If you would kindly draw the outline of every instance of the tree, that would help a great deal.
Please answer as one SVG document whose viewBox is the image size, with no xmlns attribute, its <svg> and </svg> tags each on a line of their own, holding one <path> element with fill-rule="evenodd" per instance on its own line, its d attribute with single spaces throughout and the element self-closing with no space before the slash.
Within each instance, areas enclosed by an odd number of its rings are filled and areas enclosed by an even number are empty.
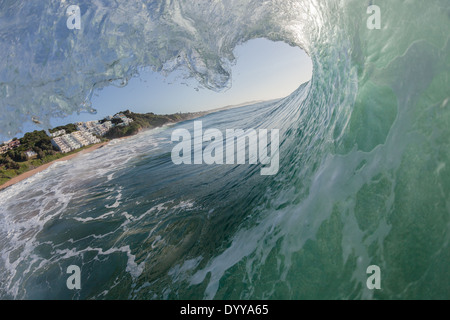
<svg viewBox="0 0 450 320">
<path fill-rule="evenodd" d="M 33 151 L 35 151 L 38 155 L 40 151 L 41 153 L 42 151 L 42 149 L 40 147 L 36 146 L 34 148 L 33 146 Z"/>
<path fill-rule="evenodd" d="M 23 162 L 27 160 L 27 157 L 25 153 L 24 152 L 16 151 L 15 150 L 13 160 L 16 162 Z"/>
<path fill-rule="evenodd" d="M 9 161 L 6 165 L 6 168 L 9 169 L 17 170 L 20 169 L 20 165 L 17 163 L 13 161 L 10 162 Z"/>
<path fill-rule="evenodd" d="M 115 125 L 121 124 L 122 122 L 122 120 L 120 119 L 112 119 L 111 122 Z"/>
</svg>

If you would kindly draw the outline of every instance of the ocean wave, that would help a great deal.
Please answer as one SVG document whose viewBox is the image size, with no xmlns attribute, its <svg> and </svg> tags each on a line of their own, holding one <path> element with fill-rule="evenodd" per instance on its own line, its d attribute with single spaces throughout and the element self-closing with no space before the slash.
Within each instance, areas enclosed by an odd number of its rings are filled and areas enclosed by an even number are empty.
<svg viewBox="0 0 450 320">
<path fill-rule="evenodd" d="M 275 177 L 261 177 L 253 166 L 217 166 L 175 167 L 170 160 L 170 136 L 164 129 L 140 134 L 52 168 L 51 172 L 0 192 L 0 272 L 0 297 L 33 297 L 32 286 L 48 293 L 41 276 L 57 271 L 49 281 L 58 297 L 81 298 L 99 297 L 165 299 L 181 297 L 219 299 L 315 298 L 362 299 L 448 298 L 448 249 L 450 233 L 449 188 L 449 81 L 449 1 L 409 1 L 226 0 L 222 1 L 133 1 L 79 1 L 83 17 L 81 33 L 67 30 L 64 2 L 40 3 L 17 1 L 0 3 L 0 45 L 3 58 L 0 64 L 0 134 L 14 135 L 25 120 L 35 115 L 48 127 L 50 117 L 89 109 L 92 90 L 129 79 L 145 66 L 162 73 L 182 68 L 205 87 L 216 91 L 229 87 L 234 47 L 251 39 L 264 38 L 302 47 L 313 61 L 313 78 L 284 99 L 208 115 L 202 119 L 207 127 L 280 128 L 280 172 Z M 78 295 L 65 292 L 62 262 L 83 264 L 85 272 L 101 282 Z M 376 263 L 383 271 L 383 290 L 374 292 L 366 288 L 366 267 Z M 367 6 L 376 3 L 382 10 L 380 31 L 367 28 Z M 189 129 L 191 121 L 176 126 Z"/>
</svg>

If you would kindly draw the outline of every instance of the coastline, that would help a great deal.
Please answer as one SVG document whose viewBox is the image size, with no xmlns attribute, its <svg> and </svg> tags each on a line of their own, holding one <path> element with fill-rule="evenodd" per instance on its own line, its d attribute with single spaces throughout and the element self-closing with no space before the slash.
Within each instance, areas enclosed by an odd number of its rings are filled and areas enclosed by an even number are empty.
<svg viewBox="0 0 450 320">
<path fill-rule="evenodd" d="M 1 191 L 38 173 L 45 170 L 55 163 L 57 162 L 69 160 L 79 155 L 88 153 L 107 145 L 110 141 L 100 143 L 96 144 L 86 149 L 80 150 L 81 151 L 66 156 L 61 158 L 42 165 L 36 168 L 23 173 L 9 180 L 0 186 L 0 191 Z"/>
<path fill-rule="evenodd" d="M 115 140 L 121 140 L 129 138 L 135 135 L 134 133 L 133 135 L 116 138 L 114 138 L 108 141 L 99 143 L 92 146 L 86 149 L 81 150 L 77 152 L 63 157 L 40 166 L 31 170 L 25 172 L 15 177 L 0 185 L 0 192 L 5 189 L 34 175 L 45 170 L 55 163 L 60 161 L 64 161 L 69 160 L 79 155 L 91 152 L 104 146 Z M 192 116 L 178 121 L 169 122 L 168 124 L 175 124 L 181 122 L 195 119 L 218 111 L 222 111 L 228 108 L 238 106 L 227 106 L 227 107 L 215 109 L 207 111 L 196 112 L 192 113 L 191 112 Z M 147 130 L 145 129 L 141 129 L 138 133 Z M 155 128 L 149 128 L 154 130 Z"/>
<path fill-rule="evenodd" d="M 25 172 L 9 180 L 0 186 L 0 192 L 9 187 L 28 178 L 29 178 L 36 174 L 45 170 L 55 163 L 57 162 L 69 160 L 74 158 L 79 155 L 89 153 L 106 145 L 110 143 L 111 141 L 118 140 L 118 141 L 130 138 L 135 135 L 126 136 L 112 139 L 108 141 L 96 144 L 86 149 L 81 150 L 77 152 L 63 157 L 40 166 L 31 170 Z M 205 114 L 198 113 L 192 119 L 205 115 Z M 144 130 L 140 130 L 141 133 Z M 178 122 L 173 122 L 174 124 Z"/>
</svg>

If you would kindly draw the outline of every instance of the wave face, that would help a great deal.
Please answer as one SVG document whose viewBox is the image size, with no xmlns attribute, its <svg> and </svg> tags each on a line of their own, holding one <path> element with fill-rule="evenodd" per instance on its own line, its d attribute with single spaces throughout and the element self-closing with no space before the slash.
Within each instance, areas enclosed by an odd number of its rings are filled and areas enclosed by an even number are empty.
<svg viewBox="0 0 450 320">
<path fill-rule="evenodd" d="M 2 55 L 0 73 L 0 134 L 15 134 L 23 121 L 35 115 L 47 126 L 49 117 L 90 109 L 89 98 L 93 90 L 112 84 L 121 85 L 145 66 L 164 73 L 183 67 L 204 86 L 217 91 L 229 86 L 234 47 L 248 40 L 261 37 L 301 47 L 311 56 L 314 68 L 312 80 L 285 99 L 212 114 L 202 119 L 206 128 L 280 128 L 280 172 L 274 177 L 261 177 L 257 166 L 174 166 L 170 159 L 170 129 L 150 131 L 55 166 L 0 193 L 0 298 L 248 299 L 450 299 L 449 275 L 450 253 L 450 115 L 449 94 L 450 48 L 448 30 L 450 11 L 449 1 L 320 1 L 316 0 L 244 1 L 80 1 L 83 28 L 79 32 L 66 29 L 65 2 L 4 1 L 0 3 L 0 44 Z M 70 291 L 66 289 L 67 267 L 74 264 L 82 267 L 82 291 Z M 381 269 L 381 290 L 366 289 L 366 267 L 377 264 Z M 369 4 L 380 6 L 382 30 L 368 30 L 366 23 Z M 175 126 L 192 130 L 192 121 Z"/>
</svg>

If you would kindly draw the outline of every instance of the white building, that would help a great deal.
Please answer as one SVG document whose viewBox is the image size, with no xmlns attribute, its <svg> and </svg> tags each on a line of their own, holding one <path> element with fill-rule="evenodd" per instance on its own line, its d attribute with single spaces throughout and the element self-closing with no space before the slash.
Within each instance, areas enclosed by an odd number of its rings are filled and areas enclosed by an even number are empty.
<svg viewBox="0 0 450 320">
<path fill-rule="evenodd" d="M 67 134 L 65 133 L 67 132 L 63 129 L 58 131 L 57 131 L 53 133 L 49 134 L 49 136 L 53 138 L 56 137 L 63 135 Z"/>
<path fill-rule="evenodd" d="M 32 158 L 38 155 L 37 154 L 37 153 L 32 150 L 28 150 L 30 151 L 26 151 L 25 154 L 28 159 Z"/>
<path fill-rule="evenodd" d="M 113 126 L 112 122 L 110 121 L 106 121 L 106 122 L 102 124 L 98 121 L 88 121 L 90 122 L 81 123 L 77 123 L 77 126 L 78 130 L 87 132 L 100 136 L 104 136 Z"/>
<path fill-rule="evenodd" d="M 59 150 L 63 153 L 66 153 L 72 151 L 70 146 L 68 145 L 63 137 L 55 137 L 55 138 L 51 140 L 52 145 L 53 145 Z"/>
<path fill-rule="evenodd" d="M 70 134 L 66 134 L 62 136 L 56 137 L 50 142 L 59 150 L 63 153 L 67 153 L 92 144 L 99 143 L 100 140 L 87 131 L 77 131 Z"/>
</svg>

